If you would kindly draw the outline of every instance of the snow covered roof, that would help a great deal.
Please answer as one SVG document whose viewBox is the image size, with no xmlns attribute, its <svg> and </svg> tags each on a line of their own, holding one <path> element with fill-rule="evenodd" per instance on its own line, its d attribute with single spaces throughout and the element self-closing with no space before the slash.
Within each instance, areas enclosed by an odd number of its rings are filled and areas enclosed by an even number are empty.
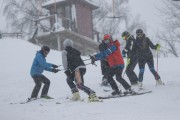
<svg viewBox="0 0 180 120">
<path fill-rule="evenodd" d="M 68 1 L 64 0 L 50 0 L 46 2 L 42 5 L 42 7 L 47 8 L 48 8 L 53 5 L 54 5 L 56 1 L 56 5 L 66 3 Z"/>
<path fill-rule="evenodd" d="M 62 5 L 68 2 L 68 1 L 70 1 L 74 2 L 74 0 L 70 0 L 66 1 L 68 0 L 50 0 L 48 1 L 42 5 L 42 7 L 47 9 L 51 6 L 54 6 L 55 2 L 56 2 L 57 7 L 58 5 Z M 91 7 L 93 10 L 99 8 L 94 4 L 96 3 L 91 2 L 88 0 L 79 0 L 81 3 L 91 6 Z"/>
</svg>

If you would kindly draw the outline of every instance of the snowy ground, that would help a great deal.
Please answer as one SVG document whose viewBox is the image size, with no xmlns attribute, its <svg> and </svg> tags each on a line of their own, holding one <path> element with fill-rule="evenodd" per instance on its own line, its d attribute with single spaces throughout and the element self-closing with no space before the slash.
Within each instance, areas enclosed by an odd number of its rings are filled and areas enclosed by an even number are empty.
<svg viewBox="0 0 180 120">
<path fill-rule="evenodd" d="M 180 64 L 180 60 L 176 58 L 159 58 L 159 73 L 162 79 L 167 85 L 156 87 L 154 79 L 146 65 L 146 69 L 144 79 L 144 88 L 154 91 L 150 94 L 112 99 L 105 100 L 101 103 L 88 103 L 86 94 L 80 91 L 82 98 L 85 98 L 85 102 L 69 102 L 66 98 L 71 96 L 71 93 L 65 81 L 66 77 L 63 71 L 56 74 L 47 72 L 43 72 L 51 81 L 51 86 L 48 94 L 56 99 L 50 100 L 44 100 L 42 99 L 25 104 L 15 104 L 11 105 L 10 103 L 14 103 L 24 101 L 29 97 L 34 86 L 34 83 L 32 79 L 29 74 L 30 68 L 36 52 L 40 47 L 34 45 L 28 42 L 23 40 L 12 39 L 0 39 L 0 56 L 1 54 L 0 64 L 0 120 L 179 120 L 180 116 L 180 76 L 179 72 Z M 85 76 L 85 84 L 90 87 L 96 91 L 98 95 L 102 95 L 109 94 L 104 92 L 103 89 L 111 89 L 100 86 L 101 78 L 100 66 L 98 62 L 98 66 L 97 67 L 90 65 L 87 66 L 87 72 Z M 53 50 L 52 49 L 46 60 L 59 65 L 63 63 L 61 63 L 61 53 Z M 136 68 L 136 72 L 138 73 L 138 68 Z M 56 104 L 57 101 L 62 104 Z M 126 80 L 128 78 L 125 76 Z M 156 66 L 156 59 L 155 64 Z"/>
</svg>

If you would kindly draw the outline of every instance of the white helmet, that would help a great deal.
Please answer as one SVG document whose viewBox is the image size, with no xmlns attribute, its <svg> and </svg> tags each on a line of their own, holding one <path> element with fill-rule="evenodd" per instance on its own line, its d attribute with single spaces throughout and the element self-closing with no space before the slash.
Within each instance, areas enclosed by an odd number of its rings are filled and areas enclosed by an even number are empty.
<svg viewBox="0 0 180 120">
<path fill-rule="evenodd" d="M 63 43 L 64 48 L 69 47 L 67 46 L 73 47 L 73 43 L 74 44 L 72 40 L 68 39 L 66 39 Z"/>
</svg>

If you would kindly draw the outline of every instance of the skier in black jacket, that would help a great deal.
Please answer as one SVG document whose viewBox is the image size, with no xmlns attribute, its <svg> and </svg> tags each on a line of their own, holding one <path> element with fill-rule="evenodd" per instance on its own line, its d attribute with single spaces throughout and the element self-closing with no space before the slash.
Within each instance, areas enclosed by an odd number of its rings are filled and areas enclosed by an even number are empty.
<svg viewBox="0 0 180 120">
<path fill-rule="evenodd" d="M 127 75 L 128 79 L 129 78 L 131 85 L 136 85 L 138 81 L 138 78 L 135 72 L 134 73 L 134 69 L 138 62 L 138 57 L 137 52 L 138 48 L 136 40 L 131 34 L 130 36 L 130 33 L 126 31 L 125 30 L 122 34 L 123 41 L 124 40 L 126 40 L 126 45 L 124 49 L 122 51 L 123 58 L 124 56 L 125 58 L 127 53 L 127 61 L 126 65 L 127 63 L 126 71 L 125 71 Z"/>
<path fill-rule="evenodd" d="M 140 68 L 139 77 L 139 87 L 142 88 L 143 77 L 145 68 L 145 64 L 147 63 L 150 70 L 154 76 L 156 81 L 158 82 L 156 83 L 160 85 L 164 84 L 161 80 L 159 74 L 155 71 L 154 64 L 153 56 L 151 51 L 150 48 L 153 49 L 157 50 L 161 47 L 160 46 L 159 44 L 154 45 L 150 40 L 149 38 L 144 35 L 146 34 L 144 34 L 142 29 L 137 29 L 136 32 L 137 37 L 136 38 L 138 46 L 138 50 L 139 64 L 139 70 Z"/>
<path fill-rule="evenodd" d="M 68 39 L 66 39 L 63 44 L 64 48 L 65 48 L 62 52 L 62 60 L 63 66 L 65 70 L 65 73 L 67 77 L 67 83 L 69 86 L 71 90 L 73 95 L 72 100 L 76 101 L 81 99 L 79 93 L 78 89 L 82 90 L 83 91 L 89 95 L 89 101 L 98 101 L 98 99 L 95 92 L 91 89 L 84 85 L 84 79 L 83 77 L 86 72 L 86 67 L 82 59 L 81 58 L 81 53 L 73 47 L 73 41 Z M 76 84 L 73 83 L 74 79 Z"/>
</svg>

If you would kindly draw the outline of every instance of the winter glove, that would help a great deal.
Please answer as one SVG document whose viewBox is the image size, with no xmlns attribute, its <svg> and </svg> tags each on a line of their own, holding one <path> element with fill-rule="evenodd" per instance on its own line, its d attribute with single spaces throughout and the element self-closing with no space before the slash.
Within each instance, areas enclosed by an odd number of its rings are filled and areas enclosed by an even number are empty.
<svg viewBox="0 0 180 120">
<path fill-rule="evenodd" d="M 95 56 L 90 56 L 91 62 L 91 64 L 95 64 Z"/>
<path fill-rule="evenodd" d="M 57 69 L 53 68 L 52 71 L 52 72 L 56 73 L 60 71 L 61 70 Z"/>
<path fill-rule="evenodd" d="M 127 57 L 126 56 L 126 51 L 124 50 L 123 49 L 122 54 L 123 58 Z"/>
<path fill-rule="evenodd" d="M 64 73 L 67 75 L 65 76 L 71 76 L 71 72 L 68 70 L 67 69 Z"/>
<path fill-rule="evenodd" d="M 130 64 L 130 58 L 126 58 L 128 59 L 126 61 L 127 65 Z"/>
<path fill-rule="evenodd" d="M 58 66 L 53 64 L 52 67 L 54 68 L 58 68 Z"/>
<path fill-rule="evenodd" d="M 161 46 L 159 45 L 161 44 L 156 44 L 156 49 L 158 52 Z"/>
</svg>

